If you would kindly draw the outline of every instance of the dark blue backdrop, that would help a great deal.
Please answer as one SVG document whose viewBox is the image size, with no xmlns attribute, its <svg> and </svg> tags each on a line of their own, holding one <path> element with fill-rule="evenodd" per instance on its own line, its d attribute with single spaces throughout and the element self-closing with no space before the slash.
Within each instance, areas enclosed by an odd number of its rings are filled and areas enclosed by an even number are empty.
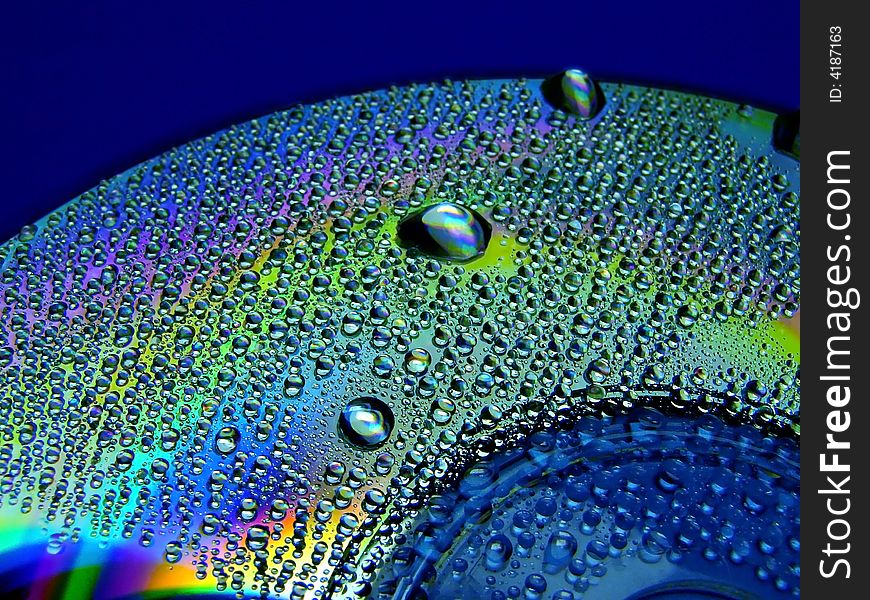
<svg viewBox="0 0 870 600">
<path fill-rule="evenodd" d="M 438 80 L 445 77 L 538 76 L 577 65 L 600 77 L 650 83 L 699 91 L 775 109 L 794 109 L 799 105 L 799 5 L 798 1 L 730 0 L 726 2 L 604 2 L 574 1 L 494 2 L 478 0 L 392 3 L 311 1 L 259 2 L 211 3 L 178 2 L 8 2 L 0 12 L 0 162 L 2 169 L 0 240 L 104 179 L 180 143 L 294 103 L 414 81 Z"/>
</svg>

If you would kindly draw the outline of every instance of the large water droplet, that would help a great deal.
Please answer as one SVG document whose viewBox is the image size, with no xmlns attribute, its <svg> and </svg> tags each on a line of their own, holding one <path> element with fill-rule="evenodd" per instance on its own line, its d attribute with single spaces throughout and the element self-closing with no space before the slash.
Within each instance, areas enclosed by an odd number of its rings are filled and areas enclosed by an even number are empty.
<svg viewBox="0 0 870 600">
<path fill-rule="evenodd" d="M 561 109 L 585 119 L 591 119 L 599 113 L 605 104 L 605 100 L 603 92 L 599 85 L 586 73 L 578 69 L 571 69 L 547 79 L 542 83 L 541 90 L 546 100 L 555 107 Z"/>
<path fill-rule="evenodd" d="M 578 548 L 578 544 L 575 537 L 568 531 L 560 530 L 553 533 L 548 540 L 545 550 L 543 560 L 543 567 L 545 572 L 549 574 L 553 574 L 557 573 L 566 567 L 572 559 Z"/>
<path fill-rule="evenodd" d="M 391 409 L 382 401 L 372 397 L 362 397 L 351 401 L 341 411 L 338 424 L 340 433 L 351 443 L 362 448 L 371 448 L 379 445 L 388 439 L 394 425 L 394 416 Z"/>
<path fill-rule="evenodd" d="M 796 158 L 800 158 L 800 115 L 799 111 L 779 115 L 774 121 L 772 139 L 774 147 L 781 152 Z"/>
<path fill-rule="evenodd" d="M 403 220 L 398 227 L 399 240 L 407 246 L 412 246 L 429 255 L 457 261 L 469 261 L 485 253 L 491 234 L 491 227 L 487 221 L 473 210 L 453 203 L 443 202 L 428 207 Z"/>
<path fill-rule="evenodd" d="M 504 534 L 495 534 L 489 540 L 486 545 L 484 554 L 485 556 L 485 568 L 489 571 L 499 571 L 504 568 L 511 556 L 513 549 L 511 541 Z"/>
<path fill-rule="evenodd" d="M 266 526 L 258 525 L 253 525 L 248 531 L 246 542 L 248 548 L 255 551 L 264 549 L 267 545 L 269 540 L 269 530 Z"/>
<path fill-rule="evenodd" d="M 404 362 L 405 370 L 410 374 L 418 376 L 425 373 L 431 363 L 431 354 L 424 348 L 413 348 L 406 354 Z"/>
<path fill-rule="evenodd" d="M 220 429 L 215 440 L 215 448 L 217 452 L 223 455 L 228 455 L 235 451 L 241 437 L 239 432 L 235 427 L 227 426 Z"/>
</svg>

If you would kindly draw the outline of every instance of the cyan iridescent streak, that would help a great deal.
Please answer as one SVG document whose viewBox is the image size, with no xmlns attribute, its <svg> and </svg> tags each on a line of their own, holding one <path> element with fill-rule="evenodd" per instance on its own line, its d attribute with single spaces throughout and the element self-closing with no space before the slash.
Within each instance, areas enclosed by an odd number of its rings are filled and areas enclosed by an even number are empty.
<svg viewBox="0 0 870 600">
<path fill-rule="evenodd" d="M 486 390 L 494 376 L 462 379 L 463 367 L 506 356 L 518 375 L 505 390 L 547 394 L 555 383 L 531 352 L 544 325 L 558 329 L 552 345 L 571 358 L 560 377 L 585 373 L 598 344 L 620 334 L 610 315 L 586 346 L 572 346 L 568 328 L 588 328 L 586 307 L 605 291 L 630 313 L 640 303 L 629 333 L 643 335 L 636 324 L 671 318 L 685 305 L 686 335 L 656 340 L 627 377 L 639 379 L 657 354 L 677 356 L 663 377 L 702 364 L 712 373 L 733 366 L 777 380 L 795 373 L 786 363 L 795 343 L 784 343 L 771 316 L 753 316 L 753 336 L 744 340 L 746 321 L 721 325 L 711 316 L 720 294 L 737 296 L 746 258 L 704 270 L 698 282 L 674 270 L 682 264 L 677 250 L 658 252 L 656 268 L 684 282 L 677 298 L 657 298 L 661 281 L 641 279 L 631 245 L 654 241 L 651 220 L 622 246 L 605 242 L 598 219 L 620 219 L 619 198 L 639 202 L 610 171 L 629 149 L 605 122 L 597 129 L 560 125 L 566 119 L 538 101 L 537 83 L 488 82 L 373 94 L 274 115 L 198 141 L 132 170 L 50 215 L 3 247 L 2 305 L 4 417 L 11 426 L 2 452 L 3 514 L 22 534 L 8 554 L 53 534 L 57 564 L 68 564 L 72 549 L 82 548 L 81 561 L 108 567 L 112 555 L 133 546 L 178 588 L 214 589 L 216 577 L 230 594 L 237 577 L 250 587 L 257 570 L 236 568 L 250 526 L 267 523 L 272 535 L 267 560 L 296 564 L 290 582 L 304 574 L 316 595 L 336 569 L 332 555 L 359 543 L 339 531 L 343 514 L 365 521 L 367 493 L 384 491 L 403 466 L 417 465 L 421 431 L 448 447 L 457 426 L 431 428 L 426 413 L 433 398 L 456 392 L 457 416 L 506 399 Z M 408 258 L 395 243 L 399 221 L 446 198 L 473 209 L 493 224 L 493 236 L 483 256 L 463 266 Z M 338 439 L 337 418 L 349 399 L 383 393 L 397 417 L 389 445 L 370 453 L 357 452 Z M 527 227 L 536 209 L 527 190 L 552 166 L 571 172 L 563 178 L 582 189 L 551 227 Z M 732 105 L 718 103 L 704 110 L 747 138 L 761 155 L 767 130 L 744 124 Z M 461 256 L 476 245 L 477 230 L 442 219 L 433 231 Z M 492 104 L 492 120 L 480 116 L 453 131 L 438 126 L 467 100 L 469 106 Z M 550 249 L 582 252 L 591 269 L 575 279 L 565 264 L 539 260 Z M 607 86 L 614 111 L 637 102 L 644 89 Z M 475 330 L 482 318 L 509 324 L 510 336 L 490 342 Z M 433 366 L 425 372 L 404 366 L 402 357 L 416 348 L 428 348 Z M 319 477 L 336 456 L 348 464 L 341 485 L 325 485 Z M 241 437 L 229 457 L 215 450 L 227 425 L 236 427 Z M 381 127 L 377 110 L 362 121 L 369 107 L 397 107 L 395 127 Z M 785 390 L 774 406 L 784 421 L 795 412 L 795 394 Z M 758 300 L 765 308 L 790 314 L 794 293 L 785 289 L 782 300 Z M 339 131 L 335 121 L 347 113 L 362 120 L 351 132 Z M 394 368 L 373 377 L 369 366 L 389 354 Z M 430 92 L 425 124 L 412 99 Z M 661 223 L 675 223 L 682 208 L 665 205 Z M 177 562 L 163 562 L 168 542 L 182 547 Z M 638 145 L 637 121 L 620 117 Z M 28 468 L 40 475 L 23 482 L 18 475 Z M 552 158 L 567 149 L 574 164 Z M 775 277 L 761 269 L 759 287 Z M 252 516 L 244 512 L 247 500 L 257 501 Z M 552 211 L 560 193 L 542 202 Z M 513 100 L 497 100 L 506 85 Z M 350 493 L 350 508 L 334 508 Z M 612 194 L 598 200 L 596 185 Z M 289 511 L 273 503 L 290 499 Z M 259 560 L 247 552 L 244 565 Z"/>
</svg>

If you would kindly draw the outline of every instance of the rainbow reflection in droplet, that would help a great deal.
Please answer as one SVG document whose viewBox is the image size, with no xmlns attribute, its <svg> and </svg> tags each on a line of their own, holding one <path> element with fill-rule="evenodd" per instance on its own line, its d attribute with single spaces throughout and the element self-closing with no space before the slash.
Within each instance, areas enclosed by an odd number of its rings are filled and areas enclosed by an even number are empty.
<svg viewBox="0 0 870 600">
<path fill-rule="evenodd" d="M 349 442 L 361 448 L 371 448 L 382 444 L 388 439 L 394 425 L 394 417 L 391 409 L 383 402 L 375 398 L 357 398 L 346 404 L 340 414 L 338 424 L 340 431 Z"/>
<path fill-rule="evenodd" d="M 605 101 L 602 89 L 587 73 L 577 69 L 571 69 L 549 78 L 542 83 L 542 93 L 550 104 L 582 119 L 591 119 L 599 114 L 604 107 Z"/>
<path fill-rule="evenodd" d="M 399 224 L 399 238 L 410 246 L 414 246 L 431 255 L 451 260 L 468 261 L 481 255 L 485 252 L 490 236 L 490 226 L 479 215 L 464 207 L 450 202 L 441 202 L 426 208 Z"/>
</svg>

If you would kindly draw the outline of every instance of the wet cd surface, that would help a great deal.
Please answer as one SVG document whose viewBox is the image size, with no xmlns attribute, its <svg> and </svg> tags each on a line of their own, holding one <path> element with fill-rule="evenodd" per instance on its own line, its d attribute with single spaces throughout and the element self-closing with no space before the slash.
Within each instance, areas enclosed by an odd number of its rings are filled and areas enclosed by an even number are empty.
<svg viewBox="0 0 870 600">
<path fill-rule="evenodd" d="M 281 111 L 182 146 L 96 186 L 0 246 L 0 423 L 0 587 L 9 597 L 130 599 L 179 597 L 632 600 L 799 597 L 799 136 L 795 119 L 692 94 L 596 81 L 573 69 L 548 79 L 450 82 L 394 88 Z"/>
</svg>

